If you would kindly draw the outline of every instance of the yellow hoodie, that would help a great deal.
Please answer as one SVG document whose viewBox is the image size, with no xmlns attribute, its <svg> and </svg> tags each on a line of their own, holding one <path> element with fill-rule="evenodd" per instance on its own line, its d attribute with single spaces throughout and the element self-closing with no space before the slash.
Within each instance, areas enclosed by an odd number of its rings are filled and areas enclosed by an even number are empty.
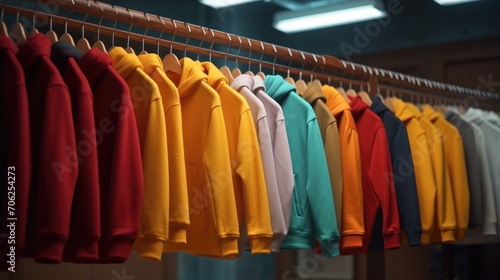
<svg viewBox="0 0 500 280">
<path fill-rule="evenodd" d="M 415 115 L 402 100 L 394 98 L 393 101 L 395 109 L 395 114 L 406 126 L 411 149 L 414 168 L 414 172 L 416 180 L 422 228 L 421 242 L 424 244 L 429 244 L 435 216 L 435 209 L 436 187 L 428 145 L 426 135 L 418 120 Z"/>
<path fill-rule="evenodd" d="M 239 230 L 229 153 L 225 123 L 219 95 L 207 82 L 207 77 L 200 64 L 188 58 L 181 59 L 182 71 L 181 75 L 173 72 L 167 72 L 167 76 L 177 87 L 179 92 L 182 111 L 182 122 L 184 141 L 189 204 L 190 225 L 187 230 L 187 244 L 167 244 L 165 251 L 181 251 L 202 256 L 231 258 L 238 254 L 238 246 Z"/>
<path fill-rule="evenodd" d="M 407 107 L 415 114 L 426 134 L 427 141 L 436 185 L 436 200 L 435 205 L 436 209 L 434 225 L 433 231 L 430 242 L 455 242 L 456 218 L 454 208 L 453 194 L 448 169 L 445 160 L 443 136 L 440 132 L 420 111 L 416 106 L 410 103 L 406 103 Z"/>
<path fill-rule="evenodd" d="M 143 54 L 138 56 L 143 65 L 144 71 L 155 81 L 159 88 L 164 109 L 168 144 L 169 180 L 170 184 L 169 213 L 169 243 L 186 243 L 186 230 L 189 225 L 189 207 L 184 152 L 182 125 L 182 117 L 179 94 L 177 88 L 167 76 L 163 70 L 163 64 L 161 58 L 155 54 Z"/>
<path fill-rule="evenodd" d="M 157 85 L 142 69 L 142 64 L 136 55 L 127 53 L 122 47 L 114 47 L 109 54 L 113 61 L 113 67 L 129 85 L 135 115 L 142 155 L 144 183 L 144 192 L 138 237 L 132 249 L 139 252 L 140 257 L 159 261 L 165 244 L 169 236 L 169 175 L 166 171 L 169 167 L 168 160 L 166 127 L 162 99 Z"/>
<path fill-rule="evenodd" d="M 269 254 L 271 241 L 273 234 L 271 226 L 270 210 L 262 161 L 257 134 L 249 105 L 242 95 L 241 95 L 228 85 L 226 77 L 221 73 L 217 67 L 210 62 L 201 63 L 208 76 L 208 82 L 219 94 L 221 101 L 226 129 L 233 176 L 234 191 L 236 196 L 236 203 L 239 223 L 245 222 L 245 226 L 250 243 L 251 254 Z M 241 240 L 240 245 L 244 244 L 245 240 Z"/>
<path fill-rule="evenodd" d="M 342 215 L 340 231 L 341 233 L 340 248 L 341 254 L 348 254 L 362 247 L 365 232 L 364 227 L 364 217 L 361 163 L 359 143 L 357 130 L 350 106 L 344 98 L 331 86 L 323 85 L 322 91 L 326 98 L 326 104 L 329 108 L 336 119 L 338 123 L 342 169 L 343 186 L 342 195 Z"/>
<path fill-rule="evenodd" d="M 454 201 L 457 228 L 456 235 L 456 241 L 460 241 L 464 239 L 465 231 L 468 227 L 470 200 L 470 196 L 467 173 L 465 162 L 464 150 L 461 136 L 457 128 L 447 122 L 443 114 L 435 111 L 428 105 L 424 105 L 423 115 L 431 121 L 442 133 L 444 137 L 444 152 L 451 181 L 452 192 Z M 447 211 L 452 211 L 450 207 Z"/>
</svg>

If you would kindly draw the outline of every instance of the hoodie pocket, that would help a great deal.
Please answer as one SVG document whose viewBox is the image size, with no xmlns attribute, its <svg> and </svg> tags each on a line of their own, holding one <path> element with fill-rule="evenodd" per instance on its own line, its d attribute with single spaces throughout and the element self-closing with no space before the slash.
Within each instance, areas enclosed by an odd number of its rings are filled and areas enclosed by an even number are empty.
<svg viewBox="0 0 500 280">
<path fill-rule="evenodd" d="M 294 186 L 293 193 L 294 207 L 296 211 L 297 215 L 302 217 L 303 215 L 301 200 L 300 195 L 297 188 L 296 179 L 296 173 L 293 173 L 294 179 Z"/>
<path fill-rule="evenodd" d="M 186 163 L 186 171 L 188 191 L 189 203 L 189 211 L 190 223 L 189 230 L 200 231 L 205 231 L 207 227 L 207 218 L 207 201 L 208 197 L 206 196 L 202 185 L 199 179 L 198 168 L 196 164 Z"/>
</svg>

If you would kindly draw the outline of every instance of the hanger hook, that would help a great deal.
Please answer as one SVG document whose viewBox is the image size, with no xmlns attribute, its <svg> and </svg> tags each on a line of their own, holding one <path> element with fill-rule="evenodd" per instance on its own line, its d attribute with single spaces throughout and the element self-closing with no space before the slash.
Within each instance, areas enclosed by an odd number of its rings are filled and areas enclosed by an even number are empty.
<svg viewBox="0 0 500 280">
<path fill-rule="evenodd" d="M 200 55 L 200 51 L 199 51 L 201 48 L 206 38 L 206 34 L 207 36 L 205 29 L 205 27 L 201 27 L 203 34 L 204 35 L 202 40 L 201 41 L 199 46 L 198 47 L 197 59 L 199 62 Z"/>
<path fill-rule="evenodd" d="M 82 23 L 86 23 L 86 20 L 90 11 L 90 0 L 87 0 L 87 11 L 85 16 Z M 85 29 L 84 24 L 83 24 L 82 25 L 82 39 L 85 38 Z"/>
<path fill-rule="evenodd" d="M 272 70 L 274 76 L 275 74 L 275 70 L 276 62 L 278 54 L 278 53 L 274 44 L 272 44 L 273 49 L 275 53 L 275 56 L 273 62 L 273 68 Z"/>
<path fill-rule="evenodd" d="M 248 67 L 248 71 L 251 71 L 251 67 L 252 53 L 252 45 L 250 40 L 247 36 L 247 41 L 249 45 L 249 56 Z"/>
<path fill-rule="evenodd" d="M 212 50 L 215 40 L 215 35 L 213 30 L 211 29 L 209 29 L 211 33 L 212 37 L 212 39 L 209 52 L 209 62 L 212 62 Z"/>
<path fill-rule="evenodd" d="M 311 83 L 313 80 L 313 76 L 318 64 L 318 62 L 317 58 L 315 54 L 311 54 L 313 55 L 314 62 L 315 60 L 315 65 L 311 73 L 310 78 Z"/>
<path fill-rule="evenodd" d="M 127 48 L 131 47 L 130 46 L 129 44 L 130 42 L 130 35 L 133 25 L 133 19 L 134 19 L 133 15 L 129 9 L 127 8 L 125 9 L 128 11 L 131 18 L 131 23 L 128 31 L 127 40 Z"/>
<path fill-rule="evenodd" d="M 145 11 L 144 14 L 148 21 L 148 25 L 142 37 L 142 51 L 144 51 L 145 45 L 145 36 L 147 35 L 147 31 L 149 30 L 151 20 L 150 22 L 150 20 L 149 13 L 148 15 Z"/>
<path fill-rule="evenodd" d="M 22 2 L 23 4 L 22 0 L 21 0 L 16 14 L 16 22 L 19 23 L 20 10 L 22 7 Z M 74 5 L 74 2 L 73 3 Z M 74 6 L 73 7 L 74 9 Z"/>
<path fill-rule="evenodd" d="M 184 57 L 187 57 L 187 48 L 189 40 L 191 36 L 191 28 L 189 24 L 187 23 L 185 23 L 185 25 L 188 29 L 189 34 L 186 41 L 184 45 L 185 45 L 184 53 Z"/>
<path fill-rule="evenodd" d="M 265 51 L 265 49 L 262 41 L 260 41 L 262 51 L 261 56 L 259 60 L 259 72 L 263 71 L 262 70 L 262 61 Z"/>
<path fill-rule="evenodd" d="M 228 54 L 231 47 L 232 38 L 231 37 L 229 34 L 230 33 L 226 33 L 227 37 L 228 35 L 229 42 L 228 47 L 225 54 L 224 61 L 224 66 L 227 66 L 227 54 Z"/>
<path fill-rule="evenodd" d="M 98 24 L 97 33 L 97 41 L 100 41 L 100 31 L 101 25 L 103 18 L 104 14 L 104 10 L 102 6 L 98 1 L 94 0 L 94 1 L 101 9 L 101 16 Z M 52 18 L 51 16 L 50 23 L 50 28 L 52 31 Z"/>
<path fill-rule="evenodd" d="M 299 80 L 302 79 L 302 72 L 304 68 L 306 60 L 305 56 L 303 52 L 304 51 L 300 51 L 303 61 L 299 74 Z"/>
<path fill-rule="evenodd" d="M 238 60 L 239 56 L 242 46 L 242 41 L 240 36 L 237 36 L 239 43 L 239 47 L 236 55 L 235 64 L 235 68 L 238 68 Z"/>
<path fill-rule="evenodd" d="M 287 50 L 289 54 L 290 58 L 288 65 L 287 73 L 287 77 L 290 77 L 290 69 L 293 58 L 293 55 L 290 49 L 290 48 L 287 47 Z"/>
<path fill-rule="evenodd" d="M 157 48 L 157 54 L 160 55 L 160 41 L 165 29 L 166 25 L 162 17 L 160 16 L 157 17 L 161 20 L 161 21 L 163 25 L 163 28 L 159 36 L 158 35 Z"/>
<path fill-rule="evenodd" d="M 171 19 L 171 21 L 174 26 L 174 31 L 173 35 L 171 39 L 171 43 L 172 42 L 170 46 L 170 53 L 174 52 L 173 51 L 173 46 L 174 40 L 176 36 L 177 30 L 177 25 L 175 20 Z"/>
<path fill-rule="evenodd" d="M 111 5 L 115 12 L 116 16 L 114 25 L 112 33 L 112 46 L 115 46 L 114 41 L 115 43 L 115 32 L 118 20 L 119 15 L 117 10 L 115 6 L 114 5 L 113 3 L 112 5 Z"/>
<path fill-rule="evenodd" d="M 33 15 L 32 19 L 33 23 L 33 27 L 31 28 L 36 29 L 36 11 L 39 4 L 39 1 L 37 1 L 33 9 Z"/>
</svg>

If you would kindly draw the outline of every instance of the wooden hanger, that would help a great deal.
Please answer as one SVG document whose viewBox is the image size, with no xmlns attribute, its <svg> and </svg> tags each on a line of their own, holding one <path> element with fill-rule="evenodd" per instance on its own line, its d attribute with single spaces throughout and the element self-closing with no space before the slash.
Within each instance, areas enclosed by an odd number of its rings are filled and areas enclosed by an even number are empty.
<svg viewBox="0 0 500 280">
<path fill-rule="evenodd" d="M 9 33 L 9 37 L 17 44 L 15 45 L 19 45 L 25 42 L 26 42 L 27 39 L 26 34 L 24 28 L 20 22 L 19 21 L 19 10 L 17 13 L 17 18 L 16 22 L 11 28 Z"/>
<path fill-rule="evenodd" d="M 227 55 L 230 49 L 231 42 L 232 40 L 229 34 L 226 33 L 227 37 L 228 35 L 229 42 L 228 46 L 229 45 L 224 58 L 224 66 L 223 66 L 219 69 L 224 75 L 227 79 L 229 84 L 233 82 L 234 78 L 231 71 L 227 65 Z"/>
<path fill-rule="evenodd" d="M 1 24 L 0 33 L 8 38 L 9 38 L 9 33 L 6 25 L 4 21 L 3 20 L 4 12 L 4 8 L 2 5 L 2 8 L 0 16 L 0 20 Z"/>
<path fill-rule="evenodd" d="M 236 55 L 235 66 L 231 72 L 233 80 L 237 77 L 242 74 L 241 70 L 239 68 L 238 60 L 240 53 L 240 52 L 242 45 L 241 37 L 239 36 L 237 36 L 237 37 L 239 41 L 239 47 Z"/>
<path fill-rule="evenodd" d="M 371 106 L 373 102 L 367 92 L 363 91 L 360 91 L 358 94 L 364 103 L 368 105 L 369 106 Z"/>
<path fill-rule="evenodd" d="M 133 19 L 134 19 L 133 15 L 129 9 L 127 8 L 126 10 L 128 11 L 131 18 L 131 22 L 127 37 L 127 47 L 125 49 L 126 52 L 130 54 L 135 54 L 135 52 L 130 46 L 130 38 L 131 30 L 133 26 Z"/>
<path fill-rule="evenodd" d="M 163 65 L 165 73 L 169 72 L 173 72 L 181 76 L 183 68 L 179 60 L 175 54 L 173 52 L 173 44 L 171 44 L 170 49 L 170 53 L 166 55 L 163 59 Z M 174 39 L 177 32 L 177 25 L 175 21 L 176 20 L 171 19 L 172 22 L 175 28 L 175 30 L 172 38 L 171 41 L 174 42 Z"/>
<path fill-rule="evenodd" d="M 294 79 L 290 77 L 290 69 L 288 69 L 287 72 L 287 78 L 286 76 L 285 81 L 289 83 L 294 86 L 296 86 L 295 83 Z"/>
<path fill-rule="evenodd" d="M 68 32 L 68 20 L 71 15 L 73 11 L 74 10 L 72 9 L 69 14 L 66 20 L 65 25 L 65 32 L 59 39 L 59 41 L 63 41 L 68 43 L 72 45 L 72 46 L 76 46 L 75 45 L 74 41 L 72 37 Z M 75 4 L 73 0 L 71 0 L 73 5 L 73 8 Z"/>
<path fill-rule="evenodd" d="M 346 93 L 343 87 L 341 86 L 337 88 L 336 87 L 337 92 L 350 104 L 351 102 L 347 95 L 346 94 Z"/>
<path fill-rule="evenodd" d="M 395 113 L 395 107 L 392 97 L 388 96 L 390 95 L 388 93 L 385 99 L 382 99 L 387 108 L 392 112 Z"/>
<path fill-rule="evenodd" d="M 301 77 L 299 80 L 295 81 L 295 86 L 299 95 L 303 95 L 305 92 L 307 88 L 307 84 L 305 82 Z"/>
</svg>

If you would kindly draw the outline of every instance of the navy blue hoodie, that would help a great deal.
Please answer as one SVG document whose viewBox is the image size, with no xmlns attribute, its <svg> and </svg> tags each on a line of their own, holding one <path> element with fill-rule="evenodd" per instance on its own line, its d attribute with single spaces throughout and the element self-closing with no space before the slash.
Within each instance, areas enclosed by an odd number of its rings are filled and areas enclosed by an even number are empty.
<svg viewBox="0 0 500 280">
<path fill-rule="evenodd" d="M 372 97 L 373 102 L 370 108 L 373 111 L 381 118 L 385 128 L 389 145 L 396 191 L 396 195 L 399 211 L 400 223 L 401 229 L 406 232 L 410 246 L 416 246 L 420 245 L 420 236 L 422 231 L 417 190 L 411 151 L 407 131 L 403 122 L 396 117 L 383 103 L 379 97 Z M 383 248 L 383 243 L 379 244 L 379 242 L 383 242 L 381 237 L 379 238 L 376 233 L 380 233 L 374 227 L 371 248 Z M 378 214 L 375 227 L 381 224 L 381 216 Z"/>
</svg>

